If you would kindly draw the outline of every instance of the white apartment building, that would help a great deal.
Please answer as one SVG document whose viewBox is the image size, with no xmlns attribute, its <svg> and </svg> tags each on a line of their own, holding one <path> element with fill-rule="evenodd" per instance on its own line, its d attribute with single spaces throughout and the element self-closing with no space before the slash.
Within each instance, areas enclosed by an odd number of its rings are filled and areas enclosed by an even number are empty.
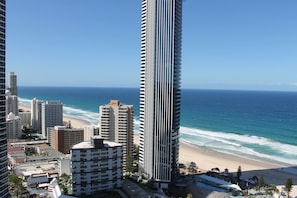
<svg viewBox="0 0 297 198">
<path fill-rule="evenodd" d="M 122 144 L 123 148 L 123 167 L 125 168 L 127 164 L 127 158 L 129 155 L 132 159 L 133 153 L 133 140 L 134 142 L 133 133 L 133 129 L 134 129 L 133 125 L 134 113 L 132 105 L 127 105 L 121 104 L 119 100 L 111 100 L 109 104 L 104 105 L 100 106 L 99 114 L 100 118 L 99 117 L 100 133 L 101 137 L 107 140 L 115 142 Z"/>
<path fill-rule="evenodd" d="M 6 121 L 7 138 L 10 139 L 17 139 L 21 137 L 21 120 L 19 116 L 15 116 L 12 112 L 8 114 Z"/>
<path fill-rule="evenodd" d="M 59 126 L 63 126 L 63 104 L 59 101 L 47 101 L 44 103 L 42 103 L 42 117 L 41 115 L 42 121 L 42 134 L 46 139 L 47 137 L 47 128 L 50 127 Z"/>
<path fill-rule="evenodd" d="M 42 100 L 38 100 L 35 98 L 31 100 L 31 123 L 32 129 L 37 131 L 41 130 L 42 122 L 41 123 L 42 119 L 42 103 L 44 103 L 44 101 Z"/>
<path fill-rule="evenodd" d="M 8 90 L 6 90 L 6 115 L 8 115 L 11 111 L 14 115 L 18 115 L 18 97 L 16 95 L 12 95 L 10 91 Z"/>
<path fill-rule="evenodd" d="M 84 127 L 84 141 L 86 141 L 90 140 L 91 137 L 100 135 L 99 125 L 88 125 Z"/>
<path fill-rule="evenodd" d="M 20 117 L 21 121 L 21 125 L 23 126 L 27 126 L 31 125 L 31 112 L 19 112 L 18 116 Z"/>
<path fill-rule="evenodd" d="M 86 142 L 82 142 L 73 146 L 70 152 L 71 160 L 71 165 L 72 183 L 73 193 L 76 197 L 83 193 L 88 195 L 92 194 L 97 191 L 105 190 L 114 188 L 118 188 L 122 187 L 122 145 L 118 143 L 103 140 L 100 136 L 94 136 L 91 140 Z"/>
</svg>

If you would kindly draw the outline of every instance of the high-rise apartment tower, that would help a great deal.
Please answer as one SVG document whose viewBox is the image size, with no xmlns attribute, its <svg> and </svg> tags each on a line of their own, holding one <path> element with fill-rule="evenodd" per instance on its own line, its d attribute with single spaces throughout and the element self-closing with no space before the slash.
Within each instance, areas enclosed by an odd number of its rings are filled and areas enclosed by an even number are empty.
<svg viewBox="0 0 297 198">
<path fill-rule="evenodd" d="M 59 101 L 47 101 L 44 103 L 42 103 L 42 134 L 46 139 L 47 137 L 47 128 L 50 127 L 59 126 L 63 126 L 63 104 Z"/>
<path fill-rule="evenodd" d="M 99 112 L 100 116 L 100 123 L 99 121 L 100 129 L 100 133 L 101 137 L 107 140 L 119 143 L 121 143 L 123 147 L 123 167 L 126 168 L 127 162 L 131 164 L 128 165 L 132 165 L 133 145 L 133 127 L 134 111 L 132 105 L 127 105 L 121 104 L 119 100 L 110 100 L 110 104 L 102 105 L 101 104 Z"/>
<path fill-rule="evenodd" d="M 6 92 L 5 87 L 5 49 L 6 27 L 6 1 L 4 0 L 0 0 L 0 197 L 9 197 L 8 189 L 8 185 L 7 156 L 7 142 L 6 121 L 6 110 L 5 99 L 6 101 L 5 92 Z"/>
<path fill-rule="evenodd" d="M 33 130 L 40 131 L 42 127 L 42 104 L 45 102 L 42 100 L 38 100 L 35 98 L 31 100 L 31 125 Z"/>
<path fill-rule="evenodd" d="M 12 112 L 13 114 L 18 115 L 18 97 L 15 95 L 11 95 L 11 92 L 8 90 L 6 90 L 6 115 L 7 115 Z"/>
<path fill-rule="evenodd" d="M 9 80 L 10 82 L 9 89 L 11 93 L 11 95 L 13 95 L 17 96 L 18 92 L 17 87 L 17 77 L 15 73 L 14 72 L 10 72 L 9 75 Z"/>
<path fill-rule="evenodd" d="M 180 106 L 180 81 L 181 59 L 181 44 L 182 22 L 182 0 L 142 0 L 141 31 L 141 68 L 140 91 L 140 151 L 139 162 L 148 178 L 153 178 L 156 182 L 160 183 L 160 187 L 165 187 L 174 180 L 177 174 L 179 151 Z"/>
</svg>

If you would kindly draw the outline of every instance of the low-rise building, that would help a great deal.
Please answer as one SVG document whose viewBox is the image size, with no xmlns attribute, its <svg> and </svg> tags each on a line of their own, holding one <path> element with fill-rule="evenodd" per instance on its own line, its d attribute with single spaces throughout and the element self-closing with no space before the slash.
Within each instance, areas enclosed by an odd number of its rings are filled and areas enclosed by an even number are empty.
<svg viewBox="0 0 297 198">
<path fill-rule="evenodd" d="M 97 191 L 105 190 L 114 188 L 118 188 L 122 186 L 122 145 L 118 143 L 108 141 L 104 141 L 100 136 L 95 136 L 90 140 L 92 141 L 82 142 L 73 146 L 70 152 L 71 158 L 71 165 L 72 183 L 73 193 L 76 197 L 82 194 L 92 194 Z"/>
</svg>

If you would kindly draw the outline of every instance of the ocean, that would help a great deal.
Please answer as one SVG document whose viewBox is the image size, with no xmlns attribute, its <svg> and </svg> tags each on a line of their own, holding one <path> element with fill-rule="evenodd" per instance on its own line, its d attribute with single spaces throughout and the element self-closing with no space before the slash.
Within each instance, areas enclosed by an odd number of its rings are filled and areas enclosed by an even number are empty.
<svg viewBox="0 0 297 198">
<path fill-rule="evenodd" d="M 180 137 L 183 141 L 194 144 L 203 148 L 240 156 L 276 163 L 292 166 L 297 166 L 297 92 L 248 91 L 214 90 L 205 90 L 183 89 L 181 97 L 181 120 Z M 115 100 L 119 100 L 124 104 L 134 105 L 135 117 L 134 122 L 135 133 L 139 130 L 139 88 L 107 88 L 85 87 L 18 87 L 19 103 L 25 106 L 30 106 L 30 101 L 34 98 L 45 101 L 50 100 L 60 100 L 64 105 L 63 109 L 65 115 L 79 118 L 88 121 L 93 124 L 97 124 L 99 116 L 99 105 L 108 104 L 111 99 Z"/>
</svg>

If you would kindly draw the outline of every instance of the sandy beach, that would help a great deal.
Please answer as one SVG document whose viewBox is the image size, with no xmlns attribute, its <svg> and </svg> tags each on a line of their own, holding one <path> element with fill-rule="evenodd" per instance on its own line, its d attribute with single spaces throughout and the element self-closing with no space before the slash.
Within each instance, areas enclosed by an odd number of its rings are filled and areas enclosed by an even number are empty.
<svg viewBox="0 0 297 198">
<path fill-rule="evenodd" d="M 242 174 L 242 179 L 246 179 L 250 178 L 254 176 L 259 176 L 263 175 L 265 183 L 270 184 L 275 184 L 281 190 L 285 183 L 286 179 L 291 177 L 293 179 L 293 183 L 296 184 L 297 180 L 297 166 L 293 167 L 286 167 L 282 165 L 274 164 L 262 161 L 231 155 L 209 150 L 187 143 L 183 141 L 180 141 L 180 151 L 179 162 L 188 165 L 192 162 L 196 163 L 199 169 L 206 171 L 216 167 L 223 171 L 228 168 L 229 172 L 232 172 L 236 174 L 239 166 L 241 166 Z M 297 185 L 294 186 L 290 195 L 293 196 L 297 196 Z M 135 134 L 134 137 L 135 143 L 138 144 L 139 140 L 139 134 Z"/>
<path fill-rule="evenodd" d="M 252 159 L 231 155 L 209 150 L 187 143 L 183 141 L 180 141 L 180 151 L 179 162 L 188 165 L 192 162 L 196 163 L 199 169 L 206 171 L 216 167 L 223 171 L 228 168 L 229 172 L 232 172 L 236 174 L 238 167 L 241 166 L 242 174 L 242 179 L 246 179 L 250 178 L 254 176 L 259 176 L 263 175 L 265 183 L 270 184 L 276 184 L 280 190 L 285 183 L 287 178 L 293 178 L 293 184 L 297 184 L 297 165 L 294 167 L 285 167 L 287 166 Z M 87 121 L 71 117 L 64 116 L 62 121 L 66 122 L 71 121 L 71 125 L 75 128 L 82 128 L 90 123 Z M 297 185 L 294 186 L 290 194 L 293 197 L 297 196 Z M 139 143 L 139 135 L 137 132 L 134 136 L 134 143 L 138 145 Z M 23 109 L 25 111 L 30 111 L 30 108 L 28 107 L 19 106 L 19 109 Z"/>
</svg>

